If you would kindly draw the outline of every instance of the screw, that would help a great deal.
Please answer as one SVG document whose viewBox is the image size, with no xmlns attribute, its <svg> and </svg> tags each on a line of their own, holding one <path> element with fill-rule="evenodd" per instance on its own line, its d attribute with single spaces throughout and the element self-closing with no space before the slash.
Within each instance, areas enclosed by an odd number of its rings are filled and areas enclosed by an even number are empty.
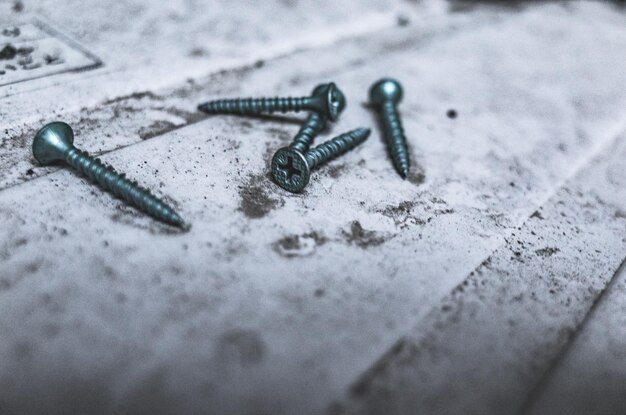
<svg viewBox="0 0 626 415">
<path fill-rule="evenodd" d="M 73 145 L 74 135 L 72 128 L 64 122 L 53 122 L 46 125 L 37 132 L 33 142 L 33 153 L 38 162 L 45 165 L 57 161 L 63 161 L 103 187 L 110 190 L 116 195 L 154 217 L 175 226 L 184 227 L 184 221 L 175 211 L 145 188 L 140 187 L 136 182 L 131 181 L 108 165 L 102 163 L 100 159 L 92 157 L 86 152 L 78 149 Z"/>
<path fill-rule="evenodd" d="M 293 97 L 281 98 L 251 98 L 219 100 L 207 102 L 199 105 L 198 109 L 205 112 L 213 114 L 217 113 L 240 114 L 255 114 L 279 112 L 283 113 L 292 111 L 297 112 L 304 110 L 316 111 L 333 121 L 337 119 L 342 110 L 345 108 L 346 102 L 344 94 L 332 83 L 318 85 L 313 91 L 312 96 L 297 98 Z"/>
<path fill-rule="evenodd" d="M 401 100 L 403 96 L 403 92 L 401 84 L 395 80 L 386 78 L 378 81 L 371 87 L 369 93 L 370 101 L 381 113 L 382 123 L 385 136 L 390 150 L 394 165 L 404 179 L 408 176 L 410 164 L 406 139 L 397 109 L 397 105 Z"/>
<path fill-rule="evenodd" d="M 315 136 L 319 134 L 324 129 L 326 121 L 323 116 L 316 112 L 311 112 L 305 123 L 295 136 L 290 147 L 294 150 L 304 153 L 308 150 Z"/>
<path fill-rule="evenodd" d="M 304 154 L 290 147 L 285 147 L 279 150 L 274 156 L 271 163 L 272 174 L 277 183 L 286 190 L 293 192 L 300 192 L 309 182 L 311 170 L 327 161 L 344 153 L 365 141 L 370 134 L 371 130 L 367 128 L 359 128 L 340 135 L 330 140 L 323 143 Z"/>
</svg>

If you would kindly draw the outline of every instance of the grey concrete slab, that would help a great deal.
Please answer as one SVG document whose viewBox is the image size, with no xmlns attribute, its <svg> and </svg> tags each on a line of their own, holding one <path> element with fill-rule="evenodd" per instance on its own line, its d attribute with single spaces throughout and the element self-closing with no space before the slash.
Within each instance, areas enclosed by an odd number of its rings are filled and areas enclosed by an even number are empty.
<svg viewBox="0 0 626 415">
<path fill-rule="evenodd" d="M 604 4 L 583 3 L 565 7 L 544 4 L 520 12 L 500 9 L 438 15 L 408 27 L 400 27 L 267 61 L 262 65 L 226 72 L 157 90 L 149 78 L 143 93 L 94 101 L 95 106 L 26 116 L 3 143 L 0 245 L 0 332 L 0 401 L 7 412 L 24 408 L 30 412 L 170 412 L 311 413 L 322 411 L 474 269 L 508 240 L 524 222 L 624 128 L 624 76 L 625 32 L 622 13 Z M 364 146 L 319 170 L 303 195 L 288 195 L 267 179 L 271 153 L 288 142 L 299 126 L 290 118 L 253 119 L 199 116 L 194 109 L 199 100 L 236 95 L 288 94 L 306 92 L 318 83 L 334 79 L 348 95 L 349 109 L 324 137 L 362 125 L 375 126 L 375 116 L 363 106 L 368 85 L 385 73 L 403 80 L 408 94 L 400 107 L 410 140 L 414 171 L 409 181 L 401 181 L 393 169 L 380 134 L 374 134 Z M 149 219 L 66 170 L 36 168 L 27 150 L 35 127 L 61 115 L 78 129 L 77 143 L 89 151 L 107 152 L 102 158 L 167 198 L 193 225 L 183 234 Z M 459 113 L 454 120 L 445 115 L 451 108 Z"/>
<path fill-rule="evenodd" d="M 563 357 L 557 361 L 554 367 L 539 386 L 526 408 L 524 414 L 592 414 L 605 415 L 622 413 L 626 407 L 626 399 L 624 395 L 624 386 L 626 382 L 626 359 L 624 355 L 626 348 L 625 316 L 626 292 L 626 270 L 623 265 L 621 271 L 595 308 Z M 624 215 L 621 210 L 617 215 Z"/>
<path fill-rule="evenodd" d="M 445 298 L 381 359 L 352 386 L 349 399 L 332 407 L 329 413 L 390 414 L 422 413 L 437 414 L 489 414 L 518 413 L 560 353 L 623 262 L 626 248 L 626 219 L 623 214 L 626 203 L 626 170 L 622 167 L 626 152 L 626 135 L 622 134 L 596 160 L 574 177 L 523 225 L 507 238 L 507 242 L 490 256 Z M 620 413 L 612 403 L 590 404 L 602 396 L 582 388 L 595 380 L 591 372 L 603 369 L 584 359 L 598 354 L 582 353 L 578 355 L 578 373 L 555 372 L 554 388 L 543 389 L 545 398 L 537 409 L 539 413 Z M 615 383 L 595 377 L 597 390 L 611 395 L 621 388 Z M 581 385 L 576 392 L 579 398 L 569 399 L 558 386 Z M 599 335 L 600 343 L 613 337 Z M 591 324 L 601 324 L 601 320 L 594 319 Z"/>
</svg>

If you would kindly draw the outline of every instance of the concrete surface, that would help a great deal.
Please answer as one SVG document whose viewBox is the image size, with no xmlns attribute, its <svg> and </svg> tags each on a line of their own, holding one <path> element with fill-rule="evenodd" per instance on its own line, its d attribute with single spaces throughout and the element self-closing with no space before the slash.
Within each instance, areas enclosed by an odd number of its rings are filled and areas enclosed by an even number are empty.
<svg viewBox="0 0 626 415">
<path fill-rule="evenodd" d="M 573 390 L 567 373 L 601 357 L 606 339 L 589 344 L 585 336 L 606 337 L 601 321 L 617 324 L 600 310 L 622 305 L 613 277 L 626 257 L 625 131 L 626 127 L 626 17 L 622 8 L 605 2 L 546 3 L 497 7 L 471 2 L 356 1 L 312 5 L 304 2 L 171 2 L 158 6 L 146 1 L 127 1 L 108 7 L 98 2 L 17 2 L 2 5 L 3 27 L 21 27 L 38 18 L 57 31 L 63 48 L 85 51 L 103 64 L 82 72 L 67 72 L 0 86 L 4 129 L 0 144 L 0 403 L 1 413 L 381 413 L 512 413 L 559 409 L 564 390 Z M 317 83 L 335 80 L 348 97 L 348 109 L 319 141 L 357 126 L 377 126 L 365 102 L 368 85 L 385 74 L 401 79 L 407 91 L 401 109 L 411 149 L 414 170 L 408 181 L 398 179 L 377 129 L 364 145 L 317 171 L 303 195 L 285 193 L 267 178 L 272 152 L 290 141 L 304 115 L 252 118 L 201 115 L 194 110 L 202 100 L 243 95 L 306 95 Z M 29 149 L 34 131 L 56 118 L 75 126 L 76 143 L 163 196 L 193 225 L 183 233 L 148 218 L 64 168 L 36 166 Z M 607 392 L 606 408 L 616 408 L 620 398 Z M 624 376 L 617 364 L 613 377 Z"/>
<path fill-rule="evenodd" d="M 624 316 L 626 268 L 622 264 L 621 271 L 596 307 L 587 317 L 587 324 L 576 336 L 569 349 L 555 364 L 553 370 L 547 373 L 545 380 L 538 385 L 527 406 L 527 414 L 611 414 L 618 413 L 626 406 L 626 402 L 623 391 L 626 383 L 626 363 L 624 353 L 626 349 L 626 338 Z"/>
</svg>

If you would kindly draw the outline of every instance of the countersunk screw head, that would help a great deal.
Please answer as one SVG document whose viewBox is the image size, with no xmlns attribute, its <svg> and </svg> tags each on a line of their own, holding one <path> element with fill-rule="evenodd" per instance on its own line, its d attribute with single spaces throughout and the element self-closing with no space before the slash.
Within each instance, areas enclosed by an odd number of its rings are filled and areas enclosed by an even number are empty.
<svg viewBox="0 0 626 415">
<path fill-rule="evenodd" d="M 63 122 L 52 122 L 40 129 L 36 134 L 34 139 L 32 148 L 35 159 L 40 163 L 45 165 L 57 161 L 64 160 L 66 153 L 73 147 L 74 135 L 72 128 L 67 124 Z"/>
<path fill-rule="evenodd" d="M 277 183 L 286 190 L 293 192 L 300 192 L 308 184 L 310 177 L 310 172 L 318 166 L 350 150 L 365 141 L 371 132 L 368 128 L 359 128 L 348 132 L 327 141 L 303 154 L 291 147 L 286 147 L 279 150 L 274 156 L 271 164 L 272 174 Z"/>
<path fill-rule="evenodd" d="M 346 100 L 345 96 L 339 88 L 332 82 L 331 83 L 318 85 L 312 92 L 312 97 L 317 99 L 324 103 L 326 107 L 324 115 L 334 122 L 337 119 L 346 106 Z"/>
<path fill-rule="evenodd" d="M 403 89 L 399 82 L 393 79 L 385 78 L 376 82 L 370 89 L 369 94 L 371 103 L 377 106 L 381 106 L 384 103 L 390 101 L 394 103 L 399 103 L 403 97 Z"/>
<path fill-rule="evenodd" d="M 309 182 L 310 176 L 310 168 L 303 154 L 288 147 L 285 147 L 278 150 L 272 158 L 271 167 L 272 175 L 280 186 L 291 192 L 299 192 L 303 190 Z"/>
<path fill-rule="evenodd" d="M 91 156 L 86 152 L 80 150 L 73 145 L 74 134 L 72 128 L 64 122 L 54 122 L 46 125 L 37 132 L 33 142 L 33 156 L 42 164 L 49 164 L 55 161 L 63 161 L 90 179 L 153 217 L 182 228 L 186 226 L 183 219 L 170 207 L 164 202 L 152 194 L 149 190 L 139 186 L 137 182 L 131 181 L 111 167 L 103 163 L 97 158 Z"/>
</svg>

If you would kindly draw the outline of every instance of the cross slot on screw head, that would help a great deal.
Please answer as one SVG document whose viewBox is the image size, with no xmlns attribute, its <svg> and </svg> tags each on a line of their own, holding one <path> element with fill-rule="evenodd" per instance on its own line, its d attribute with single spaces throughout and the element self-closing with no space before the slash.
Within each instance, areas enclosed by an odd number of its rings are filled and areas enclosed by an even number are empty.
<svg viewBox="0 0 626 415">
<path fill-rule="evenodd" d="M 298 151 L 294 150 L 289 147 L 285 147 L 278 150 L 272 159 L 271 166 L 272 175 L 279 185 L 285 189 L 292 192 L 300 192 L 308 184 L 310 177 L 310 169 L 304 155 Z"/>
<path fill-rule="evenodd" d="M 368 128 L 359 128 L 338 136 L 321 144 L 304 154 L 290 147 L 286 147 L 277 151 L 272 159 L 271 166 L 272 175 L 279 186 L 291 192 L 297 193 L 303 190 L 309 182 L 311 170 L 340 155 L 355 147 L 365 141 L 371 132 Z"/>
</svg>

